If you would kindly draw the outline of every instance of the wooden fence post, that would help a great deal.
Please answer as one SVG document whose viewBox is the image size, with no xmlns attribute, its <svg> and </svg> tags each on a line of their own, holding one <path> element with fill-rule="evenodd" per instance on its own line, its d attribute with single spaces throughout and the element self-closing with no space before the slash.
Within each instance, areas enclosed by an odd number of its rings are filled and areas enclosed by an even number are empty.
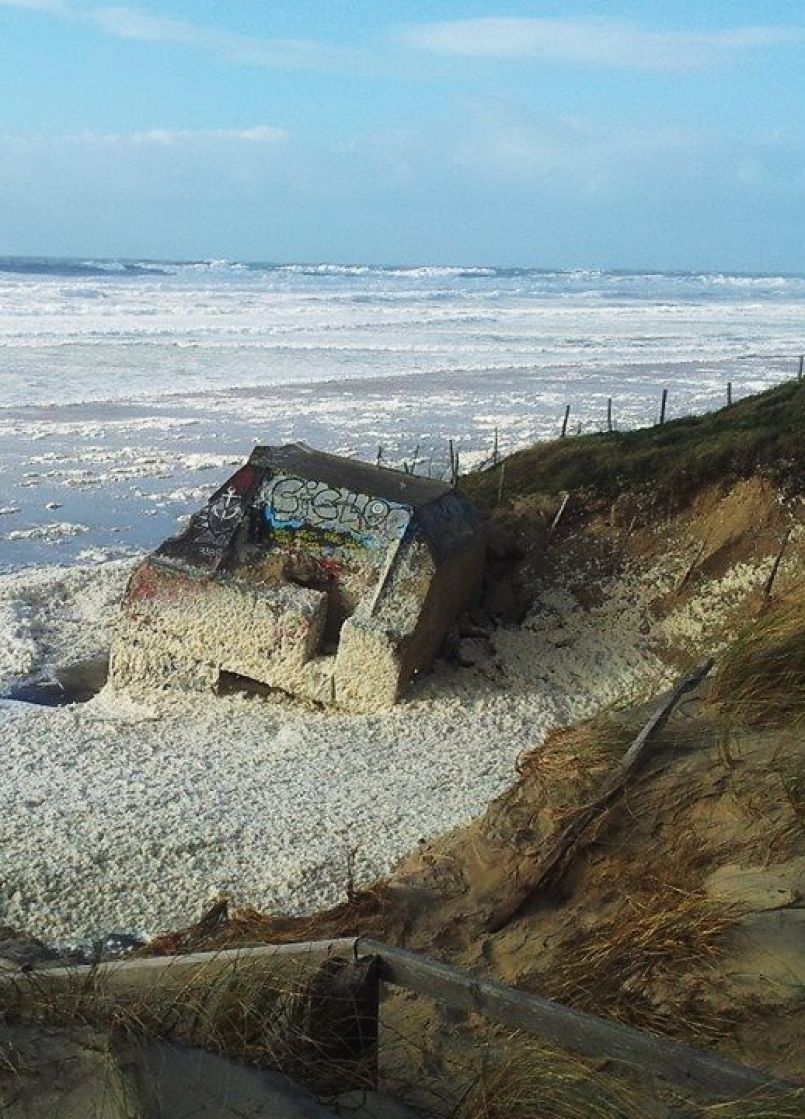
<svg viewBox="0 0 805 1119">
<path fill-rule="evenodd" d="M 660 413 L 659 424 L 663 425 L 665 421 L 668 392 L 667 387 L 662 390 L 661 408 Z"/>
<path fill-rule="evenodd" d="M 612 426 L 612 398 L 608 398 L 607 403 L 607 431 L 611 433 L 613 429 Z"/>
<path fill-rule="evenodd" d="M 565 438 L 571 407 L 569 404 L 566 407 L 563 420 L 560 438 Z"/>
<path fill-rule="evenodd" d="M 449 439 L 449 446 L 450 468 L 450 480 L 453 487 L 457 486 L 460 468 L 459 455 L 459 451 L 455 447 L 452 439 Z"/>
<path fill-rule="evenodd" d="M 727 385 L 727 406 L 732 406 L 732 382 L 728 380 Z"/>
<path fill-rule="evenodd" d="M 803 380 L 803 368 L 805 364 L 805 355 L 801 355 L 799 359 L 798 376 L 798 380 L 801 381 Z"/>
<path fill-rule="evenodd" d="M 498 483 L 497 503 L 498 505 L 502 504 L 503 493 L 505 472 L 505 468 L 506 464 L 504 459 L 500 464 L 499 485 Z"/>
<path fill-rule="evenodd" d="M 767 604 L 771 597 L 773 585 L 781 562 L 791 534 L 791 528 L 789 525 L 784 534 L 779 549 L 776 555 L 770 572 L 764 585 L 763 592 L 764 600 Z"/>
</svg>

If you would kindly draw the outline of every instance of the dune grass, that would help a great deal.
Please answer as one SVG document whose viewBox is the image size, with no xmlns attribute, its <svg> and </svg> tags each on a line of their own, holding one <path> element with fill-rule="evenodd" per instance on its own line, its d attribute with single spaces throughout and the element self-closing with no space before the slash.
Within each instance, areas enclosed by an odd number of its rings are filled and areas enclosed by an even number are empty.
<svg viewBox="0 0 805 1119">
<path fill-rule="evenodd" d="M 613 909 L 592 926 L 580 927 L 563 943 L 561 955 L 554 959 L 548 972 L 537 972 L 526 984 L 537 993 L 600 1016 L 705 1046 L 724 1034 L 727 1025 L 708 999 L 711 977 L 717 977 L 725 934 L 733 925 L 738 914 L 734 908 L 709 897 L 701 885 L 701 852 L 695 843 L 682 841 L 661 868 L 613 864 L 599 882 L 612 897 L 619 899 Z"/>
<path fill-rule="evenodd" d="M 579 810 L 595 792 L 599 784 L 622 758 L 633 737 L 633 732 L 624 723 L 613 716 L 604 715 L 567 728 L 556 728 L 549 733 L 541 746 L 520 756 L 516 762 L 519 782 L 526 782 L 539 792 L 541 800 L 550 806 L 558 820 Z"/>
<path fill-rule="evenodd" d="M 805 1090 L 792 1092 L 789 1096 L 766 1096 L 761 1094 L 741 1100 L 725 1101 L 714 1104 L 702 1109 L 697 1113 L 693 1113 L 696 1119 L 805 1119 Z"/>
<path fill-rule="evenodd" d="M 386 880 L 381 879 L 368 888 L 348 891 L 348 899 L 333 906 L 306 916 L 292 916 L 264 913 L 248 905 L 231 910 L 225 898 L 221 899 L 194 924 L 153 938 L 137 954 L 143 956 L 156 956 L 264 944 L 281 944 L 361 935 L 383 939 L 397 903 L 393 889 Z"/>
<path fill-rule="evenodd" d="M 573 1055 L 564 1050 L 540 1043 L 521 1034 L 514 1034 L 496 1045 L 494 1055 L 485 1061 L 469 1091 L 455 1114 L 455 1119 L 546 1119 L 647 1119 L 653 1113 L 647 1106 L 646 1093 L 596 1069 L 593 1062 Z"/>
<path fill-rule="evenodd" d="M 98 968 L 51 982 L 46 971 L 25 976 L 17 987 L 4 989 L 6 998 L 0 1001 L 0 1014 L 6 1022 L 41 1022 L 56 1027 L 105 1031 L 110 1038 L 134 1042 L 154 1038 L 195 1047 L 243 1064 L 280 1071 L 315 1091 L 369 1088 L 373 1083 L 375 1051 L 370 1024 L 366 1025 L 354 995 L 337 987 L 338 971 L 346 962 L 334 958 L 313 966 L 302 958 L 271 962 L 243 956 L 217 966 L 214 957 L 201 970 L 189 974 L 167 965 L 155 981 L 123 989 L 111 984 Z"/>
<path fill-rule="evenodd" d="M 664 1095 L 650 1079 L 615 1071 L 607 1065 L 577 1056 L 521 1033 L 515 1033 L 499 1041 L 483 1062 L 471 1086 L 454 1115 L 454 1119 L 665 1119 L 672 1114 L 685 1119 L 805 1119 L 805 1091 L 793 1091 L 790 1095 L 758 1093 L 747 1097 L 703 1104 Z"/>
<path fill-rule="evenodd" d="M 712 483 L 727 483 L 761 472 L 799 492 L 805 487 L 805 465 L 801 451 L 802 432 L 805 428 L 805 382 L 791 381 L 717 411 L 632 431 L 592 434 L 546 442 L 508 456 L 504 461 L 503 503 L 519 498 L 573 492 L 610 500 L 631 489 L 646 489 L 662 507 L 683 505 L 703 487 Z M 480 505 L 490 510 L 498 504 L 501 465 L 465 475 L 460 487 Z"/>
<path fill-rule="evenodd" d="M 805 724 L 805 591 L 801 588 L 774 603 L 772 607 L 746 628 L 720 658 L 715 676 L 713 697 L 720 705 L 728 723 L 772 727 L 785 725 L 800 728 Z"/>
</svg>

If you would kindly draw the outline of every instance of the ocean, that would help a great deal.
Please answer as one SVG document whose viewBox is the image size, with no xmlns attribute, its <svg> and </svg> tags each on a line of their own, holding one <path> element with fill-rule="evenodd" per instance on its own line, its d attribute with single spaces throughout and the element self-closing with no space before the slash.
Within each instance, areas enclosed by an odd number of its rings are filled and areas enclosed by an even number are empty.
<svg viewBox="0 0 805 1119">
<path fill-rule="evenodd" d="M 465 469 L 489 459 L 496 436 L 502 452 L 558 435 L 566 405 L 571 405 L 569 433 L 597 431 L 606 425 L 607 398 L 612 398 L 615 426 L 625 429 L 656 422 L 662 388 L 668 388 L 668 418 L 720 407 L 730 380 L 735 400 L 795 374 L 805 331 L 805 276 L 454 267 L 373 267 L 365 265 L 63 260 L 0 257 L 0 573 L 49 563 L 76 564 L 130 555 L 160 543 L 247 456 L 254 444 L 303 440 L 323 449 L 397 466 L 414 461 L 418 470 L 439 476 L 447 472 L 449 440 L 453 440 Z"/>
</svg>

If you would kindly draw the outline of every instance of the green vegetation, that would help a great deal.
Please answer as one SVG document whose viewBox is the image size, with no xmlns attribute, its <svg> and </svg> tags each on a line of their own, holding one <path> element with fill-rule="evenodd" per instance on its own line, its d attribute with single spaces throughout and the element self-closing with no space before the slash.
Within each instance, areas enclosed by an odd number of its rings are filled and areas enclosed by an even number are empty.
<svg viewBox="0 0 805 1119">
<path fill-rule="evenodd" d="M 533 495 L 554 495 L 564 491 L 587 494 L 594 499 L 612 499 L 626 491 L 645 488 L 666 507 L 669 502 L 681 506 L 709 483 L 734 481 L 761 472 L 799 492 L 805 487 L 805 458 L 801 451 L 805 419 L 805 382 L 792 381 L 715 412 L 634 431 L 592 434 L 546 442 L 512 455 L 500 465 L 467 475 L 461 482 L 462 489 L 484 508 L 496 506 L 503 468 L 503 502 Z"/>
</svg>

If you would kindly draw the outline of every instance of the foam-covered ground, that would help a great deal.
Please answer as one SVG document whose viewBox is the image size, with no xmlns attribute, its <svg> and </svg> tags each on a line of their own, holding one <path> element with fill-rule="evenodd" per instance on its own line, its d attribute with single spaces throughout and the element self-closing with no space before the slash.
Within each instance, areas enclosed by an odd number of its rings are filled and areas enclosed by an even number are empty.
<svg viewBox="0 0 805 1119">
<path fill-rule="evenodd" d="M 27 261 L 22 271 L 0 270 L 0 692 L 105 654 L 111 621 L 134 555 L 157 545 L 245 460 L 255 443 L 304 439 L 323 449 L 373 460 L 380 444 L 385 464 L 417 461 L 420 472 L 444 473 L 449 440 L 456 440 L 464 470 L 490 456 L 496 435 L 504 451 L 555 433 L 569 402 L 572 429 L 597 430 L 604 424 L 608 397 L 621 428 L 653 421 L 662 388 L 670 388 L 669 417 L 720 405 L 730 380 L 736 398 L 790 376 L 799 353 L 805 278 L 437 268 L 400 269 L 171 263 L 130 272 L 123 265 Z M 152 932 L 187 921 L 220 889 L 265 908 L 308 909 L 342 897 L 352 849 L 360 882 L 385 871 L 420 839 L 468 819 L 511 779 L 519 751 L 539 745 L 547 729 L 658 686 L 665 675 L 646 601 L 683 574 L 671 558 L 662 569 L 611 586 L 590 614 L 557 587 L 521 630 L 498 630 L 491 649 L 474 645 L 475 668 L 438 667 L 388 714 L 360 718 L 305 709 L 288 701 L 233 696 L 135 707 L 106 692 L 86 704 L 51 709 L 0 700 L 4 811 L 0 818 L 0 920 L 55 938 L 86 937 L 115 928 Z M 669 621 L 668 640 L 697 639 L 715 615 L 713 601 L 701 599 Z M 756 577 L 743 571 L 735 577 L 737 594 Z"/>
<path fill-rule="evenodd" d="M 421 841 L 470 820 L 512 781 L 519 753 L 539 746 L 550 728 L 578 721 L 609 705 L 627 704 L 656 692 L 679 673 L 662 656 L 692 661 L 717 650 L 744 622 L 746 601 L 766 580 L 772 557 L 738 562 L 717 577 L 701 577 L 688 595 L 667 596 L 688 569 L 691 549 L 669 537 L 658 558 L 601 581 L 594 566 L 572 575 L 590 606 L 582 606 L 567 584 L 547 589 L 521 627 L 497 628 L 486 641 L 465 641 L 462 652 L 475 663 L 469 668 L 443 663 L 417 681 L 404 701 L 382 714 L 353 715 L 304 706 L 280 695 L 160 696 L 137 704 L 107 687 L 88 702 L 53 708 L 0 699 L 4 808 L 0 821 L 0 921 L 57 940 L 90 939 L 113 930 L 152 934 L 188 923 L 218 892 L 267 910 L 303 913 L 344 898 L 352 852 L 358 885 L 386 873 Z M 131 563 L 130 559 L 67 568 L 53 567 L 0 575 L 0 696 L 12 694 L 15 684 L 46 679 L 104 654 Z M 797 523 L 777 580 L 781 586 L 800 578 L 802 527 Z"/>
<path fill-rule="evenodd" d="M 52 939 L 84 938 L 115 929 L 152 933 L 188 922 L 218 890 L 267 909 L 307 910 L 340 900 L 345 892 L 349 852 L 356 851 L 357 878 L 361 883 L 387 871 L 419 841 L 469 819 L 512 779 L 518 753 L 537 746 L 550 726 L 577 720 L 603 706 L 657 688 L 668 672 L 652 651 L 638 579 L 614 585 L 602 606 L 586 613 L 561 589 L 549 594 L 523 629 L 498 629 L 491 648 L 476 640 L 466 646 L 478 663 L 469 669 L 443 664 L 417 684 L 405 702 L 382 714 L 359 716 L 313 710 L 286 699 L 243 696 L 172 698 L 138 706 L 106 689 L 88 703 L 52 708 L 0 700 L 6 809 L 0 822 L 3 861 L 0 876 L 0 920 Z M 119 561 L 86 567 L 56 568 L 0 576 L 0 662 L 6 686 L 102 653 L 130 563 Z"/>
</svg>

